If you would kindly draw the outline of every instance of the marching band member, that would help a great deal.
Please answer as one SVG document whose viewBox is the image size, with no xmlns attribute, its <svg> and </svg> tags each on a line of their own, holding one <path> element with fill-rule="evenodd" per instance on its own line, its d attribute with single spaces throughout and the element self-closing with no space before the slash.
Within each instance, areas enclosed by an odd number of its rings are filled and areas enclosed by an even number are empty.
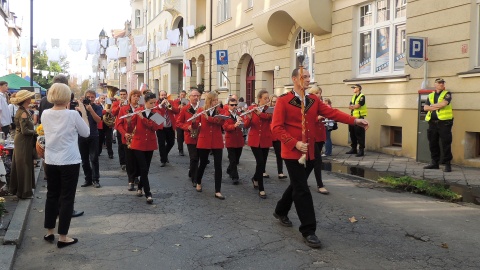
<svg viewBox="0 0 480 270">
<path fill-rule="evenodd" d="M 292 73 L 292 78 L 294 85 L 293 91 L 286 93 L 278 98 L 273 116 L 272 130 L 276 137 L 280 138 L 282 145 L 281 153 L 286 165 L 290 179 L 290 184 L 285 191 L 282 197 L 277 203 L 274 215 L 280 222 L 284 226 L 292 227 L 292 222 L 288 219 L 288 214 L 293 203 L 295 203 L 295 207 L 301 222 L 299 229 L 302 234 L 307 245 L 314 248 L 321 248 L 321 242 L 315 234 L 316 228 L 316 220 L 312 197 L 307 182 L 308 177 L 314 166 L 315 152 L 315 128 L 319 115 L 347 124 L 353 124 L 368 128 L 368 122 L 363 119 L 357 119 L 347 114 L 335 109 L 329 107 L 323 103 L 314 95 L 304 95 L 304 89 L 308 88 L 310 81 L 310 73 L 302 68 L 303 72 L 296 68 Z M 300 159 L 305 153 L 306 159 L 305 164 L 300 163 Z"/>
<path fill-rule="evenodd" d="M 229 165 L 227 169 L 227 174 L 229 174 L 232 179 L 234 185 L 238 185 L 239 181 L 238 169 L 237 168 L 243 148 L 244 144 L 243 133 L 241 127 L 240 127 L 243 122 L 241 117 L 238 114 L 237 106 L 238 104 L 237 100 L 231 97 L 227 103 L 228 109 L 224 111 L 224 115 L 228 116 L 230 118 L 224 121 L 223 128 L 225 131 L 225 144 L 228 153 Z"/>
<path fill-rule="evenodd" d="M 175 141 L 175 132 L 176 126 L 175 121 L 175 114 L 179 113 L 178 107 L 174 106 L 172 102 L 167 99 L 167 91 L 161 90 L 159 94 L 159 98 L 157 104 L 159 107 L 160 113 L 166 120 L 156 132 L 156 136 L 158 141 L 158 145 L 160 156 L 161 167 L 165 167 L 166 163 L 169 163 L 168 157 L 169 151 L 173 148 Z"/>
<path fill-rule="evenodd" d="M 272 135 L 272 139 L 273 139 L 272 143 L 274 150 L 276 158 L 278 177 L 280 179 L 285 179 L 289 177 L 285 175 L 283 173 L 283 160 L 281 156 L 281 143 L 279 139 L 273 133 Z M 271 106 L 274 107 L 278 98 L 276 95 L 272 95 L 271 100 Z"/>
<path fill-rule="evenodd" d="M 137 162 L 134 156 L 134 152 L 130 149 L 131 137 L 130 132 L 126 132 L 131 124 L 131 117 L 120 119 L 123 116 L 127 114 L 132 113 L 138 108 L 139 108 L 139 104 L 138 104 L 141 94 L 140 90 L 131 90 L 128 101 L 129 104 L 121 107 L 118 115 L 115 127 L 117 131 L 121 134 L 121 141 L 125 146 L 125 155 L 126 169 L 128 177 L 128 191 L 135 191 L 134 183 L 138 181 L 138 176 L 140 176 L 140 172 L 138 169 Z"/>
<path fill-rule="evenodd" d="M 185 140 L 184 139 L 184 134 L 183 130 L 179 127 L 177 125 L 176 129 L 177 145 L 179 153 L 180 156 L 184 156 L 183 145 Z M 180 110 L 175 115 L 175 124 L 180 111 L 183 107 L 183 106 L 187 104 L 183 104 L 182 102 L 186 97 L 186 91 L 182 90 L 180 93 L 178 98 L 174 100 L 174 107 L 176 107 Z"/>
<path fill-rule="evenodd" d="M 130 147 L 132 150 L 137 161 L 138 168 L 140 172 L 140 180 L 137 191 L 137 196 L 142 197 L 142 188 L 148 203 L 152 205 L 153 201 L 148 176 L 148 174 L 154 150 L 158 148 L 156 144 L 154 143 L 156 138 L 155 131 L 161 127 L 156 122 L 150 119 L 155 113 L 160 113 L 159 109 L 156 106 L 156 96 L 152 93 L 148 93 L 144 95 L 145 104 L 144 105 L 145 109 L 142 113 L 143 108 L 141 106 L 134 111 L 139 113 L 132 116 L 130 125 L 128 128 L 127 139 L 131 135 L 131 142 Z M 134 134 L 131 133 L 135 130 Z"/>
<path fill-rule="evenodd" d="M 320 115 L 317 118 L 316 126 L 315 148 L 315 154 L 314 173 L 317 185 L 317 192 L 326 195 L 330 193 L 324 186 L 322 179 L 321 169 L 322 165 L 322 161 L 321 150 L 326 140 L 326 130 L 324 122 L 323 124 L 324 117 Z M 309 94 L 312 94 L 318 97 L 321 102 L 322 100 L 322 90 L 319 86 L 314 86 L 309 90 Z"/>
<path fill-rule="evenodd" d="M 199 113 L 205 111 L 200 117 L 199 115 L 201 126 L 198 137 L 197 145 L 197 149 L 200 160 L 200 164 L 195 177 L 195 180 L 197 184 L 196 189 L 198 192 L 202 192 L 202 178 L 207 164 L 209 153 L 212 152 L 214 158 L 215 180 L 215 198 L 222 200 L 226 199 L 221 193 L 222 169 L 222 157 L 224 145 L 222 138 L 222 132 L 221 128 L 224 122 L 224 120 L 214 117 L 219 114 L 220 108 L 215 107 L 218 103 L 218 95 L 214 91 L 207 94 L 204 107 L 199 110 Z"/>
<path fill-rule="evenodd" d="M 269 94 L 267 90 L 262 90 L 257 94 L 258 106 L 250 106 L 249 109 L 264 107 L 261 111 L 255 109 L 253 113 L 247 114 L 247 118 L 245 118 L 245 127 L 250 129 L 248 136 L 248 146 L 250 146 L 256 161 L 256 169 L 252 181 L 254 189 L 258 189 L 260 198 L 266 199 L 266 194 L 264 190 L 264 184 L 263 180 L 269 149 L 272 145 L 272 135 L 270 127 L 270 122 L 273 114 L 265 113 L 265 111 L 269 102 Z"/>
<path fill-rule="evenodd" d="M 195 184 L 194 178 L 197 172 L 199 159 L 196 144 L 197 144 L 198 130 L 199 126 L 197 121 L 200 119 L 196 119 L 187 122 L 188 119 L 194 115 L 197 111 L 199 106 L 199 102 L 200 92 L 196 89 L 192 89 L 189 95 L 189 99 L 190 103 L 183 107 L 177 119 L 176 126 L 180 128 L 184 131 L 184 138 L 187 145 L 187 149 L 189 153 L 190 163 L 189 167 L 188 176 L 191 180 L 194 187 L 196 187 L 196 182 Z"/>
<path fill-rule="evenodd" d="M 116 117 L 115 121 L 115 125 L 116 127 L 118 120 L 119 122 L 118 116 L 121 107 L 128 104 L 127 95 L 127 91 L 124 89 L 120 89 L 119 92 L 120 99 L 115 100 L 112 104 L 112 108 L 111 111 L 112 115 Z M 122 143 L 122 137 L 121 133 L 117 131 L 116 134 L 116 139 L 118 143 L 118 152 L 119 160 L 121 168 L 125 171 L 126 170 L 125 151 L 126 145 Z"/>
</svg>

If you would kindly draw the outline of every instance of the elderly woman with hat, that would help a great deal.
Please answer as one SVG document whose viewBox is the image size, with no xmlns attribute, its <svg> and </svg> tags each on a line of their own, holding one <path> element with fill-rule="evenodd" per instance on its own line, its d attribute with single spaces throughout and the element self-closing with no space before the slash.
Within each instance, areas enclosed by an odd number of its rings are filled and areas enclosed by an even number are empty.
<svg viewBox="0 0 480 270">
<path fill-rule="evenodd" d="M 30 198 L 34 195 L 32 189 L 35 188 L 34 169 L 34 163 L 33 165 L 35 138 L 36 132 L 34 128 L 33 117 L 29 110 L 29 105 L 35 93 L 27 90 L 20 90 L 15 97 L 10 100 L 12 104 L 18 105 L 18 109 L 14 118 L 14 122 L 16 127 L 15 132 L 14 144 L 15 148 L 14 150 L 9 190 L 11 194 L 15 194 L 20 199 L 25 199 Z"/>
</svg>

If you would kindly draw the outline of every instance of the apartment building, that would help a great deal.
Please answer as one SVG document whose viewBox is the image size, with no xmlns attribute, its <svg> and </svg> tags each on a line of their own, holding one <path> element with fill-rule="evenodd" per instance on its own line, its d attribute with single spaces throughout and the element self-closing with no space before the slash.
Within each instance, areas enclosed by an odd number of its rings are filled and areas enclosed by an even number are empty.
<svg viewBox="0 0 480 270">
<path fill-rule="evenodd" d="M 425 123 L 419 116 L 420 89 L 432 89 L 435 78 L 440 77 L 446 80 L 446 86 L 453 94 L 454 122 L 452 151 L 454 156 L 453 163 L 480 167 L 480 127 L 478 123 L 480 94 L 478 88 L 480 81 L 479 24 L 480 0 L 376 0 L 372 1 L 350 0 L 193 0 L 188 2 L 186 23 L 194 25 L 196 29 L 205 25 L 205 31 L 197 31 L 185 53 L 192 64 L 192 76 L 186 79 L 187 88 L 204 83 L 206 91 L 218 90 L 224 99 L 231 93 L 243 97 L 249 102 L 253 101 L 257 90 L 266 89 L 271 93 L 282 94 L 292 87 L 290 76 L 292 69 L 298 65 L 296 54 L 302 51 L 306 57 L 304 65 L 312 75 L 312 83 L 322 86 L 324 97 L 331 98 L 334 107 L 346 112 L 352 95 L 351 84 L 362 84 L 368 107 L 368 118 L 372 126 L 367 132 L 366 149 L 381 152 L 428 161 L 429 154 Z M 428 61 L 420 68 L 415 69 L 408 65 L 406 60 L 407 38 L 411 36 L 428 38 Z M 332 134 L 334 144 L 348 145 L 348 128 L 341 124 L 339 129 Z M 228 50 L 228 68 L 219 73 L 216 56 L 216 50 Z"/>
<path fill-rule="evenodd" d="M 26 76 L 29 71 L 29 56 L 22 58 L 20 51 L 20 38 L 22 29 L 15 13 L 10 10 L 8 0 L 0 0 L 0 14 L 2 23 L 0 23 L 0 76 L 2 76 L 14 73 L 22 77 Z"/>
</svg>

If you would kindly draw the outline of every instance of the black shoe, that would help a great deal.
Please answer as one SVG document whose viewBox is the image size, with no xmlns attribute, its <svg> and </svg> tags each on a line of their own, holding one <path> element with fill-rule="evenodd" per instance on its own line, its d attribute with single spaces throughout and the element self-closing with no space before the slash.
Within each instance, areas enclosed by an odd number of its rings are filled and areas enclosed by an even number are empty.
<svg viewBox="0 0 480 270">
<path fill-rule="evenodd" d="M 356 155 L 356 157 L 360 157 L 364 156 L 364 150 L 362 149 L 360 149 Z"/>
<path fill-rule="evenodd" d="M 129 183 L 129 186 L 128 191 L 135 191 L 135 188 L 134 183 Z"/>
<path fill-rule="evenodd" d="M 288 216 L 281 216 L 277 214 L 274 211 L 273 216 L 280 221 L 280 224 L 286 227 L 292 227 L 293 225 L 291 221 L 289 220 Z"/>
<path fill-rule="evenodd" d="M 54 239 L 54 234 L 49 234 L 51 235 L 46 235 L 44 236 L 44 240 L 49 242 L 53 242 L 55 238 Z"/>
<path fill-rule="evenodd" d="M 179 150 L 179 154 L 180 156 L 184 156 L 184 154 L 183 150 Z"/>
<path fill-rule="evenodd" d="M 210 160 L 207 160 L 207 164 L 210 164 Z"/>
<path fill-rule="evenodd" d="M 432 163 L 428 165 L 423 167 L 425 169 L 439 169 L 439 167 L 438 163 Z"/>
<path fill-rule="evenodd" d="M 165 167 L 166 165 L 166 163 L 161 163 L 160 167 Z"/>
<path fill-rule="evenodd" d="M 82 187 L 86 187 L 91 186 L 94 184 L 91 182 L 86 181 L 80 186 Z"/>
<path fill-rule="evenodd" d="M 321 243 L 317 236 L 313 234 L 311 235 L 307 235 L 309 236 L 304 237 L 304 242 L 305 242 L 307 246 L 314 248 L 319 248 L 321 247 Z"/>
<path fill-rule="evenodd" d="M 114 158 L 113 155 L 109 155 L 109 159 L 113 159 Z"/>
<path fill-rule="evenodd" d="M 255 181 L 254 178 L 251 179 L 254 189 L 258 189 L 258 185 L 259 184 L 255 185 Z"/>
<path fill-rule="evenodd" d="M 264 193 L 265 194 L 261 194 L 259 191 L 259 197 L 262 199 L 266 199 L 267 197 L 268 196 Z"/>
<path fill-rule="evenodd" d="M 444 172 L 451 172 L 452 171 L 450 162 L 446 162 L 445 165 Z"/>
<path fill-rule="evenodd" d="M 78 242 L 78 239 L 77 238 L 73 238 L 73 241 L 69 242 L 67 242 L 57 241 L 57 246 L 58 248 L 62 248 L 67 246 L 72 245 Z"/>
<path fill-rule="evenodd" d="M 72 216 L 72 218 L 82 216 L 84 213 L 84 211 L 79 211 L 73 210 L 71 218 Z"/>
<path fill-rule="evenodd" d="M 357 150 L 353 148 L 352 148 L 347 152 L 345 153 L 347 154 L 357 154 Z"/>
<path fill-rule="evenodd" d="M 126 169 L 126 165 L 121 165 L 122 172 L 123 171 L 127 170 Z"/>
<path fill-rule="evenodd" d="M 97 181 L 93 182 L 94 189 L 95 188 L 100 188 L 101 186 L 98 181 Z"/>
<path fill-rule="evenodd" d="M 150 196 L 148 196 L 146 200 L 146 201 L 148 204 L 152 204 L 153 202 L 153 198 Z"/>
<path fill-rule="evenodd" d="M 239 179 L 237 178 L 233 178 L 233 185 L 238 185 L 239 183 Z"/>
</svg>

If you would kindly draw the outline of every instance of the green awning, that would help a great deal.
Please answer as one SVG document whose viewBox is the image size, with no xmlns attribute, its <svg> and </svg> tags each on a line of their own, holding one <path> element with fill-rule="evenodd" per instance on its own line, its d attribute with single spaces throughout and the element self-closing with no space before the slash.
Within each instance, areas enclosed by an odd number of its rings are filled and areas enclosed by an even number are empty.
<svg viewBox="0 0 480 270">
<path fill-rule="evenodd" d="M 8 90 L 18 91 L 22 87 L 29 87 L 30 85 L 30 81 L 26 80 L 15 74 L 11 74 L 0 77 L 0 81 L 6 81 L 8 84 Z M 40 87 L 42 92 L 46 91 L 47 90 L 34 82 L 34 86 L 39 87 Z"/>
</svg>

